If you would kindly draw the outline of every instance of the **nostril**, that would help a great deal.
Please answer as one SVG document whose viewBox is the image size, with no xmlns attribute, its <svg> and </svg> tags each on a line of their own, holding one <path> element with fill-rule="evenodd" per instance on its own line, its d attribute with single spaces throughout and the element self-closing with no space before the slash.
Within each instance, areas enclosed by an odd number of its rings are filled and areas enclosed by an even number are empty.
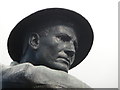
<svg viewBox="0 0 120 90">
<path fill-rule="evenodd" d="M 72 57 L 75 53 L 74 51 L 65 51 L 65 52 L 68 56 Z"/>
</svg>

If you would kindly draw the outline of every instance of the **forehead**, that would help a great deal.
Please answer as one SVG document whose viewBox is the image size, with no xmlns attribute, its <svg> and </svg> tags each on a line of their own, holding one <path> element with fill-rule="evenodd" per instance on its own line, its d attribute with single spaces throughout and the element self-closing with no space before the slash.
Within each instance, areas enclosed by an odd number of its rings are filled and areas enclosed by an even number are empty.
<svg viewBox="0 0 120 90">
<path fill-rule="evenodd" d="M 52 26 L 46 29 L 49 31 L 49 34 L 62 34 L 60 33 L 66 34 L 71 37 L 77 38 L 76 37 L 76 35 L 73 28 L 68 26 L 62 25 L 54 25 L 56 26 Z"/>
</svg>

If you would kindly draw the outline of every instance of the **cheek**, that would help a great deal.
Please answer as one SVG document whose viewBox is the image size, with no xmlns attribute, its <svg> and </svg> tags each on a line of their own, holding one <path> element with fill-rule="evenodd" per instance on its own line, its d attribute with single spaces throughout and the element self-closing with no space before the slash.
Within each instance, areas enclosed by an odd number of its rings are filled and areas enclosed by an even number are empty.
<svg viewBox="0 0 120 90">
<path fill-rule="evenodd" d="M 51 44 L 48 48 L 49 55 L 54 56 L 52 57 L 57 57 L 59 51 L 58 44 Z"/>
<path fill-rule="evenodd" d="M 45 43 L 44 46 L 44 52 L 45 50 L 44 57 L 45 55 L 47 59 L 48 57 L 51 58 L 53 58 L 57 57 L 59 49 L 58 47 L 58 43 L 55 43 L 57 42 L 50 40 L 52 41 L 47 41 L 46 45 Z"/>
<path fill-rule="evenodd" d="M 54 37 L 53 37 L 49 39 L 47 45 L 45 45 L 49 47 L 48 48 L 52 51 L 50 52 L 55 52 L 55 53 L 59 51 L 59 41 Z"/>
<path fill-rule="evenodd" d="M 47 37 L 49 38 L 44 38 L 41 43 L 41 51 L 43 54 L 44 58 L 52 58 L 52 59 L 57 57 L 58 55 L 59 50 L 60 52 L 60 42 L 54 37 Z M 42 52 L 43 51 L 45 52 Z"/>
<path fill-rule="evenodd" d="M 59 38 L 53 37 L 52 41 L 53 39 L 53 43 L 51 44 L 53 44 L 53 48 L 55 48 L 58 52 L 62 50 L 65 46 L 65 42 L 64 44 Z"/>
</svg>

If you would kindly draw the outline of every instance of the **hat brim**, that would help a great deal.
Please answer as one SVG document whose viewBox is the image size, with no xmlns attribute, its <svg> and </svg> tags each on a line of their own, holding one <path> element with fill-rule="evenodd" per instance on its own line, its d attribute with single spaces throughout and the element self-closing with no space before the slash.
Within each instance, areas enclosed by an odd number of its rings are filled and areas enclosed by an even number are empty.
<svg viewBox="0 0 120 90">
<path fill-rule="evenodd" d="M 61 21 L 71 23 L 74 25 L 74 30 L 76 33 L 78 41 L 78 50 L 76 52 L 75 59 L 73 63 L 70 68 L 71 69 L 76 66 L 83 61 L 88 54 L 92 46 L 93 42 L 93 32 L 91 26 L 87 20 L 81 15 L 73 11 L 67 9 L 59 8 L 48 8 L 50 9 L 46 9 L 38 11 L 32 14 L 25 18 L 16 25 L 11 32 L 8 39 L 8 51 L 11 58 L 15 61 L 19 62 L 21 58 L 23 46 L 23 40 L 25 39 L 24 37 L 26 34 L 31 28 L 35 28 L 35 26 L 39 26 L 40 25 L 44 27 L 44 25 L 46 22 L 47 21 L 53 21 L 51 22 L 57 21 Z"/>
</svg>

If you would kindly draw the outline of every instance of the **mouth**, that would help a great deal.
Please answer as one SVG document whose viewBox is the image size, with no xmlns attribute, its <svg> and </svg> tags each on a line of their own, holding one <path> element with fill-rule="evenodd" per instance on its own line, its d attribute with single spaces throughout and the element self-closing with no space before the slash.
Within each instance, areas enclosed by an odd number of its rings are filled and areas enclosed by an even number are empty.
<svg viewBox="0 0 120 90">
<path fill-rule="evenodd" d="M 65 57 L 58 56 L 60 57 L 57 58 L 57 62 L 58 61 L 62 63 L 67 64 L 69 67 L 70 63 L 70 60 Z"/>
</svg>

